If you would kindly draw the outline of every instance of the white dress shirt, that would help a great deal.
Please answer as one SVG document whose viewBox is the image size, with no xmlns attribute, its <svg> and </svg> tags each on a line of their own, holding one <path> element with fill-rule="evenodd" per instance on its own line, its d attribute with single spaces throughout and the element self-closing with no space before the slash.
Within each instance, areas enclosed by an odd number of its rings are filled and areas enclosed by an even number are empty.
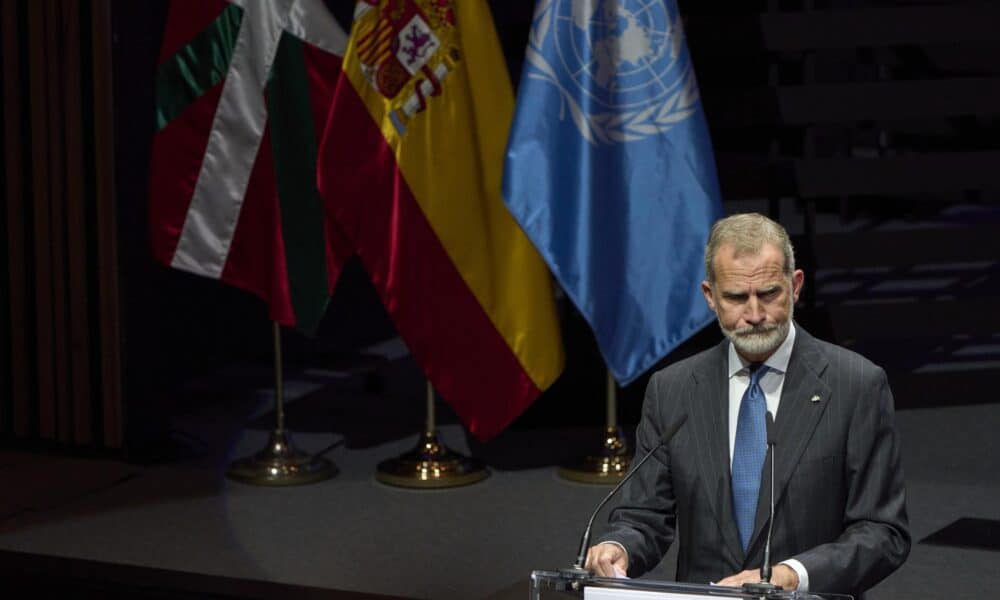
<svg viewBox="0 0 1000 600">
<path fill-rule="evenodd" d="M 777 422 L 782 388 L 795 338 L 795 324 L 790 324 L 789 332 L 786 338 L 774 353 L 763 362 L 769 369 L 762 377 L 759 384 L 765 396 L 767 409 Z M 749 362 L 740 356 L 730 342 L 728 367 L 729 385 L 729 454 L 731 463 L 734 451 L 739 411 L 742 398 L 750 383 Z M 808 591 L 808 573 L 803 565 L 795 559 L 788 559 L 781 562 L 794 570 L 799 578 L 798 591 Z"/>
<path fill-rule="evenodd" d="M 765 396 L 767 409 L 775 420 L 777 419 L 781 393 L 787 368 L 795 338 L 795 325 L 790 324 L 789 334 L 778 348 L 764 363 L 769 369 L 761 378 L 760 385 Z M 730 461 L 733 457 L 739 411 L 743 396 L 749 386 L 750 380 L 749 370 L 750 362 L 740 356 L 730 342 L 728 358 L 729 394 L 729 451 Z"/>
</svg>

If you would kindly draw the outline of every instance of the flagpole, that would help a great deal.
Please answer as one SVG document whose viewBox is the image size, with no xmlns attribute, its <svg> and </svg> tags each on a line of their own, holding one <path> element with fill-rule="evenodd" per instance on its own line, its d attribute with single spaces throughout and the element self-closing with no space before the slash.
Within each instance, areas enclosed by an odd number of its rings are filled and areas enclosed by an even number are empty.
<svg viewBox="0 0 1000 600">
<path fill-rule="evenodd" d="M 426 385 L 426 418 L 425 433 L 433 433 L 436 428 L 435 395 L 433 387 L 431 383 L 427 380 Z"/>
<path fill-rule="evenodd" d="M 437 489 L 463 486 L 478 482 L 489 476 L 489 470 L 481 461 L 465 456 L 448 448 L 440 441 L 436 426 L 435 390 L 429 380 L 426 383 L 426 418 L 424 431 L 420 435 L 414 449 L 398 457 L 386 460 L 378 464 L 375 478 L 382 483 L 398 487 L 418 489 Z"/>
<path fill-rule="evenodd" d="M 281 348 L 281 326 L 275 321 L 273 325 L 274 357 L 274 385 L 276 428 L 271 433 L 266 447 L 254 455 L 232 462 L 226 472 L 229 478 L 249 484 L 277 486 L 306 484 L 324 480 L 337 475 L 338 469 L 332 462 L 321 456 L 312 456 L 297 449 L 291 442 L 289 433 L 285 428 L 285 415 L 283 397 L 282 359 Z"/>
<path fill-rule="evenodd" d="M 617 388 L 616 383 L 610 371 L 611 370 L 607 370 L 606 375 L 606 428 L 617 428 Z"/>
<path fill-rule="evenodd" d="M 596 484 L 616 484 L 624 477 L 631 463 L 627 443 L 618 424 L 617 413 L 617 385 L 609 368 L 606 377 L 606 422 L 604 432 L 604 437 L 600 451 L 594 455 L 589 455 L 570 464 L 561 466 L 557 471 L 560 476 L 571 481 Z"/>
</svg>

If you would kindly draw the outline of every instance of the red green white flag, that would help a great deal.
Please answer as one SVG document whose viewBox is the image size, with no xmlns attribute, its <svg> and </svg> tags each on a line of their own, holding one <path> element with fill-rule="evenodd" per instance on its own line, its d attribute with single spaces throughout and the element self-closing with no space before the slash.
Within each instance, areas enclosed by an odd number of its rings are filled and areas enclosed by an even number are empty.
<svg viewBox="0 0 1000 600">
<path fill-rule="evenodd" d="M 348 37 L 320 0 L 208 1 L 171 3 L 156 73 L 156 128 L 152 153 L 150 197 L 150 223 L 153 254 L 159 262 L 184 271 L 219 280 L 253 293 L 267 301 L 272 320 L 312 332 L 323 315 L 331 292 L 350 249 L 334 222 L 326 219 L 316 184 L 317 135 L 324 130 Z"/>
</svg>

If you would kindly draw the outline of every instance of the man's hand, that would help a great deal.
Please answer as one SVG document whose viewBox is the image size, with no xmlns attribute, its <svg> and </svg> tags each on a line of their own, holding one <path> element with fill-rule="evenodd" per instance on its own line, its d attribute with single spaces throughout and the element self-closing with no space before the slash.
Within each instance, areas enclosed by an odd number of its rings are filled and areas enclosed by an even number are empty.
<svg viewBox="0 0 1000 600">
<path fill-rule="evenodd" d="M 772 572 L 771 582 L 789 591 L 797 589 L 799 582 L 798 574 L 790 567 L 784 564 L 773 565 Z M 721 586 L 739 587 L 748 582 L 760 582 L 760 569 L 751 569 L 726 577 L 716 583 Z"/>
<path fill-rule="evenodd" d="M 596 575 L 604 577 L 616 577 L 624 575 L 627 570 L 627 554 L 619 545 L 605 542 L 591 547 L 587 553 L 585 567 L 593 571 Z"/>
</svg>

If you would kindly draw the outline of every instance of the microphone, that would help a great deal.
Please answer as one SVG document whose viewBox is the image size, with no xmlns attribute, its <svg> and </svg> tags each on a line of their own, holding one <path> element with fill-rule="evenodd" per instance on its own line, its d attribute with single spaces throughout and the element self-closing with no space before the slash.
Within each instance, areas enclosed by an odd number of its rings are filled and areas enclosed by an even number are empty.
<svg viewBox="0 0 1000 600">
<path fill-rule="evenodd" d="M 668 429 L 666 434 L 661 438 L 660 442 L 650 449 L 622 480 L 611 491 L 600 503 L 593 512 L 581 539 L 579 550 L 575 563 L 569 568 L 559 570 L 564 574 L 579 578 L 591 577 L 592 573 L 584 566 L 593 523 L 597 515 L 605 505 L 657 450 L 668 444 L 687 419 L 687 415 L 683 414 Z"/>
<path fill-rule="evenodd" d="M 766 427 L 767 445 L 771 456 L 770 475 L 770 509 L 767 534 L 765 541 L 763 563 L 760 570 L 761 574 L 761 581 L 757 583 L 744 583 L 743 590 L 755 594 L 769 594 L 781 591 L 781 587 L 771 583 L 772 568 L 770 559 L 773 528 L 775 512 L 775 497 L 774 493 L 775 477 L 775 450 L 774 421 L 772 412 L 766 411 Z"/>
</svg>

